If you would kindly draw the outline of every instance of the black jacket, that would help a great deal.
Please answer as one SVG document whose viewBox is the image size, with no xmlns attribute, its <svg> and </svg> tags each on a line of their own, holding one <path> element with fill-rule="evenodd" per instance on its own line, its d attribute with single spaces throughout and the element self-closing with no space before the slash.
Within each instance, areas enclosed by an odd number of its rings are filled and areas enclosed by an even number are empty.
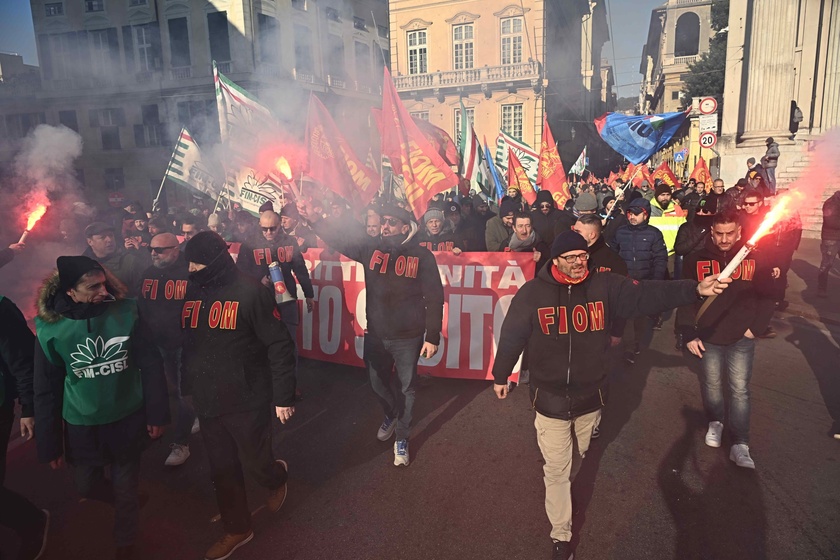
<svg viewBox="0 0 840 560">
<path fill-rule="evenodd" d="M 154 348 L 149 324 L 140 315 L 132 342 L 136 350 L 137 364 L 141 371 L 144 407 L 115 422 L 99 425 L 75 425 L 63 422 L 62 414 L 66 371 L 48 360 L 40 343 L 34 342 L 34 395 L 37 449 L 39 460 L 46 463 L 65 455 L 69 464 L 101 466 L 128 457 L 137 457 L 149 441 L 146 425 L 163 426 L 170 423 L 170 414 L 167 385 L 159 352 Z M 55 322 L 61 317 L 82 321 L 107 313 L 109 303 L 89 304 L 75 304 L 58 291 L 58 272 L 45 279 L 37 300 L 39 317 L 46 322 Z M 115 276 L 106 270 L 108 291 L 118 300 L 125 297 L 127 289 Z"/>
<path fill-rule="evenodd" d="M 821 230 L 821 239 L 826 240 L 840 240 L 840 191 L 837 191 L 825 201 L 822 208 L 823 218 Z"/>
<path fill-rule="evenodd" d="M 7 298 L 0 296 L 0 385 L 0 396 L 5 392 L 4 398 L 0 398 L 0 406 L 11 404 L 18 397 L 21 407 L 21 417 L 28 418 L 34 416 L 33 389 L 33 366 L 35 338 L 28 326 L 23 315 L 17 306 Z"/>
<path fill-rule="evenodd" d="M 761 260 L 760 251 L 750 254 L 733 275 L 733 281 L 723 293 L 717 296 L 697 322 L 696 315 L 703 303 L 699 301 L 690 306 L 680 309 L 677 314 L 677 329 L 689 340 L 699 338 L 704 342 L 720 345 L 729 345 L 741 340 L 748 328 L 756 337 L 767 329 L 774 311 L 773 282 L 770 266 Z M 743 243 L 736 244 L 727 252 L 719 251 L 710 237 L 703 248 L 684 257 L 683 278 L 700 281 L 707 276 L 719 273 L 742 247 Z"/>
<path fill-rule="evenodd" d="M 9 248 L 5 248 L 0 251 L 0 268 L 10 263 L 14 258 L 15 254 L 13 250 Z"/>
<path fill-rule="evenodd" d="M 170 350 L 180 347 L 182 343 L 181 314 L 189 276 L 189 265 L 181 252 L 176 261 L 168 267 L 161 269 L 151 266 L 144 271 L 140 286 L 138 298 L 138 307 L 148 323 L 153 326 L 153 339 L 156 345 Z"/>
<path fill-rule="evenodd" d="M 332 222 L 323 220 L 313 224 L 314 231 L 329 245 L 349 258 L 362 264 L 365 271 L 367 330 L 381 339 L 405 339 L 425 335 L 425 341 L 435 345 L 440 345 L 444 295 L 440 276 L 434 256 L 428 249 L 421 247 L 409 237 L 401 243 L 389 238 L 371 238 L 367 236 L 350 237 Z"/>
<path fill-rule="evenodd" d="M 590 259 L 588 265 L 590 272 L 611 272 L 623 276 L 628 276 L 628 271 L 627 266 L 623 259 L 609 246 L 605 242 L 602 235 L 589 249 L 590 255 Z M 610 329 L 610 335 L 614 337 L 621 338 L 624 332 L 626 324 L 626 320 L 622 318 L 615 318 Z"/>
<path fill-rule="evenodd" d="M 636 316 L 651 315 L 691 303 L 697 298 L 695 281 L 640 282 L 611 273 L 591 273 L 583 282 L 573 285 L 561 284 L 552 273 L 554 266 L 550 265 L 539 272 L 536 278 L 525 283 L 512 300 L 503 324 L 493 370 L 495 384 L 505 383 L 522 351 L 527 347 L 533 407 L 543 415 L 567 420 L 600 409 L 606 402 L 606 349 L 612 323 L 619 318 L 628 319 Z"/>
<path fill-rule="evenodd" d="M 560 234 L 573 228 L 574 224 L 577 222 L 577 218 L 571 211 L 563 210 L 559 210 L 557 219 L 554 225 L 553 235 L 552 240 Z"/>
<path fill-rule="evenodd" d="M 193 395 L 193 403 L 199 416 L 213 417 L 270 406 L 290 406 L 294 403 L 295 385 L 295 349 L 289 330 L 281 320 L 271 293 L 257 280 L 246 275 L 237 269 L 229 255 L 224 255 L 221 259 L 205 268 L 199 280 L 194 275 L 188 284 L 182 315 L 182 326 L 185 330 L 182 354 L 182 387 L 185 395 Z"/>
<path fill-rule="evenodd" d="M 668 259 L 667 249 L 661 231 L 647 222 L 635 226 L 629 224 L 620 228 L 615 235 L 614 243 L 611 244 L 626 263 L 630 277 L 641 280 L 647 279 L 660 280 L 665 279 Z"/>
<path fill-rule="evenodd" d="M 419 245 L 431 251 L 446 252 L 451 252 L 456 248 L 464 250 L 463 244 L 458 239 L 453 232 L 444 230 L 437 235 L 431 235 L 426 231 L 418 234 L 417 241 Z"/>
<path fill-rule="evenodd" d="M 699 216 L 695 215 L 694 218 L 680 225 L 675 241 L 674 250 L 676 255 L 681 256 L 685 256 L 703 247 L 711 232 L 711 223 L 714 216 Z"/>
<path fill-rule="evenodd" d="M 258 280 L 269 275 L 268 265 L 275 261 L 279 263 L 289 294 L 297 299 L 297 282 L 301 285 L 305 298 L 314 298 L 314 293 L 310 276 L 296 238 L 281 232 L 273 242 L 267 242 L 259 233 L 257 238 L 241 245 L 237 262 L 239 269 L 249 276 Z"/>
</svg>

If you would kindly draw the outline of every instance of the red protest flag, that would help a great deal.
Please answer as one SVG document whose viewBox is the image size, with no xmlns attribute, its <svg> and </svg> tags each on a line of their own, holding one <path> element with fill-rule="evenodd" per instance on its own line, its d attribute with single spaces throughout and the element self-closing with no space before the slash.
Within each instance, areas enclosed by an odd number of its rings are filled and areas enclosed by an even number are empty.
<svg viewBox="0 0 840 560">
<path fill-rule="evenodd" d="M 658 179 L 662 180 L 665 184 L 673 188 L 679 187 L 679 182 L 678 180 L 668 165 L 664 160 L 651 175 L 651 180 L 654 181 Z"/>
<path fill-rule="evenodd" d="M 383 103 L 381 124 L 382 152 L 390 159 L 394 172 L 403 176 L 406 198 L 416 217 L 421 220 L 430 200 L 434 195 L 458 185 L 458 177 L 421 132 L 400 100 L 388 70 L 384 68 Z"/>
<path fill-rule="evenodd" d="M 372 200 L 379 188 L 381 180 L 378 174 L 369 168 L 356 156 L 336 125 L 326 108 L 317 97 L 311 94 L 307 121 L 306 142 L 308 157 L 308 174 L 317 181 L 332 190 L 355 207 L 361 208 Z"/>
<path fill-rule="evenodd" d="M 706 185 L 707 193 L 710 186 L 709 182 L 711 178 L 710 172 L 703 157 L 701 156 L 696 163 L 690 175 L 689 179 L 695 179 L 697 183 L 702 182 Z"/>
<path fill-rule="evenodd" d="M 652 184 L 650 171 L 647 164 L 641 164 L 634 169 L 635 176 L 633 179 L 633 185 L 637 187 L 641 187 L 642 183 L 646 180 L 650 186 Z M 639 171 L 636 174 L 636 168 Z"/>
<path fill-rule="evenodd" d="M 613 186 L 614 183 L 619 177 L 616 173 L 611 171 L 609 176 L 607 180 L 607 184 L 611 186 Z"/>
<path fill-rule="evenodd" d="M 530 205 L 536 201 L 536 192 L 527 175 L 521 163 L 513 150 L 508 150 L 508 166 L 507 175 L 508 185 L 515 187 L 519 190 L 524 200 Z"/>
<path fill-rule="evenodd" d="M 623 183 L 627 183 L 634 174 L 636 169 L 636 165 L 630 162 L 628 165 L 619 176 Z"/>
<path fill-rule="evenodd" d="M 425 120 L 415 117 L 413 119 L 418 128 L 441 156 L 449 165 L 458 166 L 460 161 L 457 147 L 451 137 L 447 132 Z"/>
<path fill-rule="evenodd" d="M 564 208 L 565 204 L 571 197 L 567 178 L 557 150 L 555 141 L 547 121 L 547 115 L 544 115 L 544 124 L 538 169 L 537 182 L 541 189 L 550 191 L 555 202 L 560 209 Z"/>
</svg>

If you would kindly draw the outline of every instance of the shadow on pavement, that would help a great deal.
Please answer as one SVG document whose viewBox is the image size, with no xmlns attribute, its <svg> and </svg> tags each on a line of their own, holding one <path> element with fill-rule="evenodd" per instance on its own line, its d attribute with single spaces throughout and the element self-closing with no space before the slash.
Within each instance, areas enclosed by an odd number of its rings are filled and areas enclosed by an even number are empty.
<svg viewBox="0 0 840 560">
<path fill-rule="evenodd" d="M 756 471 L 736 467 L 729 462 L 724 453 L 719 453 L 711 468 L 705 467 L 697 454 L 696 446 L 703 445 L 697 436 L 697 426 L 706 424 L 704 413 L 685 406 L 682 411 L 685 424 L 684 433 L 673 445 L 660 464 L 657 477 L 661 493 L 673 518 L 673 526 L 677 533 L 674 560 L 706 559 L 711 560 L 739 559 L 737 560 L 766 559 L 766 534 L 767 522 L 759 477 Z"/>
</svg>

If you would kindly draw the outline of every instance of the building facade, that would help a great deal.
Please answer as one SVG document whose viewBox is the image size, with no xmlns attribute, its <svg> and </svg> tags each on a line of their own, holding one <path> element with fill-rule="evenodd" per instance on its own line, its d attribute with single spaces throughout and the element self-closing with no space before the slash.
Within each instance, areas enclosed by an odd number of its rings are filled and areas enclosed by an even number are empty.
<svg viewBox="0 0 840 560">
<path fill-rule="evenodd" d="M 574 122 L 591 121 L 604 110 L 603 97 L 600 48 L 608 38 L 603 3 L 578 0 L 563 2 L 492 0 L 464 0 L 449 2 L 422 0 L 390 0 L 391 67 L 396 87 L 408 110 L 416 117 L 424 119 L 445 130 L 458 140 L 462 118 L 470 119 L 480 140 L 486 137 L 491 149 L 500 130 L 538 150 L 541 142 L 543 113 L 548 110 L 549 120 L 561 146 L 561 156 L 569 166 L 578 155 L 585 141 L 582 133 L 578 138 L 579 147 L 569 147 L 570 156 L 564 156 L 563 147 L 572 142 Z"/>
<path fill-rule="evenodd" d="M 119 193 L 127 199 L 150 200 L 156 194 L 180 127 L 186 126 L 204 149 L 213 146 L 219 138 L 212 70 L 214 59 L 221 72 L 260 98 L 294 136 L 303 137 L 309 92 L 318 92 L 342 127 L 352 137 L 367 126 L 368 108 L 380 102 L 381 70 L 388 56 L 387 2 L 376 0 L 31 0 L 42 84 L 40 90 L 25 96 L 0 96 L 0 162 L 8 162 L 21 139 L 38 123 L 61 124 L 78 132 L 84 140 L 84 154 L 77 163 L 79 179 L 94 202 L 102 199 L 101 193 Z"/>
</svg>

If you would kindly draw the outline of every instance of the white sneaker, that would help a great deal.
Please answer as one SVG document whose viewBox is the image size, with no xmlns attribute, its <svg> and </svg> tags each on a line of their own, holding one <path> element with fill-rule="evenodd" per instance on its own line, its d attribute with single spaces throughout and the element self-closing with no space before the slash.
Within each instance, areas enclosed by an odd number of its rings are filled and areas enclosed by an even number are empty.
<svg viewBox="0 0 840 560">
<path fill-rule="evenodd" d="M 396 429 L 397 423 L 397 418 L 390 418 L 386 416 L 378 430 L 377 435 L 377 439 L 380 441 L 386 441 L 391 438 L 394 434 Z"/>
<path fill-rule="evenodd" d="M 178 466 L 184 463 L 190 456 L 189 446 L 177 444 L 170 444 L 171 451 L 165 462 L 165 466 Z"/>
<path fill-rule="evenodd" d="M 198 418 L 195 418 L 195 419 L 191 428 L 191 434 L 195 434 L 199 432 L 200 430 L 200 426 Z"/>
<path fill-rule="evenodd" d="M 397 440 L 394 445 L 394 466 L 409 466 L 409 457 L 408 440 L 402 439 L 404 440 Z"/>
<path fill-rule="evenodd" d="M 708 429 L 705 438 L 706 445 L 714 448 L 718 448 L 721 446 L 723 429 L 723 423 L 716 421 L 709 422 Z"/>
<path fill-rule="evenodd" d="M 750 456 L 748 444 L 736 444 L 731 447 L 730 456 L 730 460 L 736 463 L 737 466 L 751 469 L 755 469 L 755 464 L 753 460 Z"/>
</svg>

